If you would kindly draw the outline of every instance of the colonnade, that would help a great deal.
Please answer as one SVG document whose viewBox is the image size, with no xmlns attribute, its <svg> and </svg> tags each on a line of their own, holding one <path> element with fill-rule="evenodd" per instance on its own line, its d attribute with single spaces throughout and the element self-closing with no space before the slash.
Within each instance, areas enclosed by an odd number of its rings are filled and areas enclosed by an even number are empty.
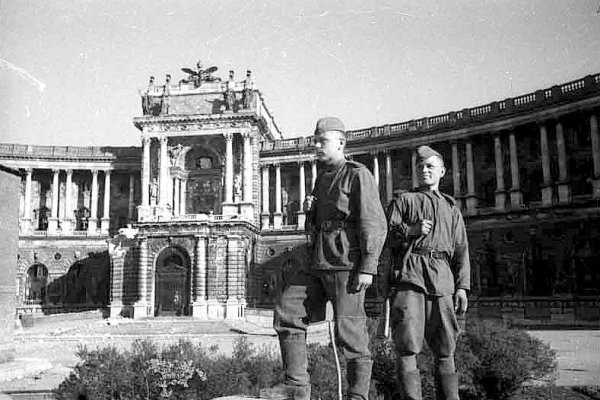
<svg viewBox="0 0 600 400">
<path fill-rule="evenodd" d="M 556 203 L 570 203 L 572 198 L 571 186 L 569 178 L 567 148 L 565 138 L 564 122 L 558 119 L 538 122 L 539 142 L 543 175 L 543 183 L 541 191 L 541 206 L 550 206 Z M 524 202 L 521 175 L 522 162 L 519 158 L 519 135 L 515 128 L 495 132 L 487 136 L 493 140 L 494 164 L 496 189 L 494 195 L 494 208 L 499 212 L 522 207 Z M 444 142 L 450 144 L 450 154 L 444 154 L 446 164 L 452 168 L 452 174 L 448 178 L 452 179 L 453 196 L 458 200 L 460 206 L 467 215 L 476 215 L 480 206 L 477 195 L 476 169 L 481 167 L 474 158 L 474 137 L 466 135 L 464 139 L 454 139 Z M 262 204 L 261 217 L 262 229 L 282 229 L 282 214 L 281 201 L 282 197 L 281 176 L 282 162 L 273 161 L 262 163 Z M 369 151 L 370 163 L 375 180 L 383 192 L 382 201 L 386 205 L 392 198 L 394 190 L 400 189 L 409 190 L 418 187 L 418 177 L 416 167 L 416 147 L 409 148 L 411 156 L 411 175 L 412 187 L 399 188 L 393 179 L 394 151 L 407 147 L 392 148 L 379 151 Z M 600 138 L 597 115 L 593 113 L 588 116 L 593 168 L 589 173 L 593 189 L 589 195 L 595 198 L 600 198 Z M 306 178 L 305 167 L 307 163 L 311 165 L 312 189 L 317 175 L 315 160 L 287 161 L 287 164 L 297 163 L 298 167 L 297 175 L 300 201 L 305 197 Z M 558 168 L 557 176 L 552 176 L 550 165 L 549 126 L 555 133 L 555 150 Z M 269 199 L 269 184 L 272 171 L 275 175 L 275 203 L 272 208 Z M 305 218 L 301 210 L 298 214 L 297 229 L 303 229 Z M 508 175 L 505 174 L 503 149 L 508 148 Z M 353 151 L 350 141 L 349 152 L 355 157 L 365 155 Z M 510 177 L 510 188 L 506 184 L 506 177 Z M 435 148 L 443 142 L 429 144 Z M 466 180 L 460 179 L 464 170 Z M 379 166 L 382 160 L 384 167 Z M 461 187 L 465 182 L 467 187 Z"/>
<path fill-rule="evenodd" d="M 77 216 L 75 215 L 78 196 L 73 194 L 73 174 L 76 169 L 69 169 L 52 168 L 50 214 L 48 218 L 47 234 L 63 234 L 73 233 L 76 229 L 75 223 Z M 91 177 L 89 212 L 87 234 L 107 234 L 109 229 L 110 221 L 111 179 L 112 170 L 89 169 Z M 25 183 L 24 188 L 22 217 L 20 218 L 22 234 L 29 234 L 34 232 L 37 227 L 33 217 L 32 196 L 33 170 L 46 170 L 42 168 L 24 168 L 24 177 Z M 129 192 L 128 213 L 129 219 L 133 219 L 135 174 L 130 174 L 129 181 L 130 187 Z M 99 216 L 98 203 L 100 197 L 98 180 L 100 172 L 102 172 L 104 181 L 103 206 L 103 213 Z M 62 181 L 65 186 L 65 195 L 61 197 L 60 188 Z M 59 215 L 59 210 L 64 205 L 64 215 Z"/>
<path fill-rule="evenodd" d="M 183 166 L 173 162 L 170 158 L 168 148 L 169 136 L 163 135 L 156 137 L 143 136 L 142 141 L 142 196 L 141 207 L 147 207 L 156 206 L 162 209 L 168 209 L 170 214 L 174 216 L 186 214 L 188 210 L 186 204 L 188 177 L 188 173 Z M 224 186 L 223 213 L 238 213 L 230 211 L 235 208 L 227 207 L 239 203 L 253 205 L 253 164 L 254 160 L 253 143 L 253 131 L 227 132 L 222 134 L 225 146 L 224 169 Z M 240 187 L 241 193 L 241 199 L 234 198 L 234 179 L 236 175 L 234 169 L 234 162 L 235 156 L 233 146 L 233 141 L 236 134 L 242 135 L 243 145 L 241 152 L 238 156 L 241 160 L 240 166 L 242 179 Z M 157 190 L 155 203 L 151 197 L 152 181 L 151 183 L 150 148 L 154 139 L 159 142 L 158 161 L 158 173 L 156 177 Z M 239 210 L 236 205 L 235 210 Z"/>
</svg>

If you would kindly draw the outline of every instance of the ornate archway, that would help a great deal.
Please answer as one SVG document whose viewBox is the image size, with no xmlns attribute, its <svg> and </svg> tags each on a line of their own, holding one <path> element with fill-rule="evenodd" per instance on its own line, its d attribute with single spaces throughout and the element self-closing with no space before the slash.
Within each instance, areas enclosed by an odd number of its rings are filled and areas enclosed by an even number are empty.
<svg viewBox="0 0 600 400">
<path fill-rule="evenodd" d="M 180 316 L 189 314 L 190 292 L 190 271 L 191 261 L 189 256 L 185 250 L 181 248 L 172 246 L 164 249 L 158 256 L 156 261 L 155 276 L 155 288 L 154 304 L 155 316 L 166 315 L 173 315 Z"/>
</svg>

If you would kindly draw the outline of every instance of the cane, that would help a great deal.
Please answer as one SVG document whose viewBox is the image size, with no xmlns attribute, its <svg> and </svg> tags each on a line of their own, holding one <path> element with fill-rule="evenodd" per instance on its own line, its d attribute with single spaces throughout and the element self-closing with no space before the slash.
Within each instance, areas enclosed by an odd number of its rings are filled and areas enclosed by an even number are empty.
<svg viewBox="0 0 600 400">
<path fill-rule="evenodd" d="M 342 387 L 342 379 L 341 368 L 335 339 L 334 324 L 333 320 L 328 320 L 330 339 L 333 349 L 336 366 L 337 377 L 338 397 L 339 400 L 343 400 Z"/>
</svg>

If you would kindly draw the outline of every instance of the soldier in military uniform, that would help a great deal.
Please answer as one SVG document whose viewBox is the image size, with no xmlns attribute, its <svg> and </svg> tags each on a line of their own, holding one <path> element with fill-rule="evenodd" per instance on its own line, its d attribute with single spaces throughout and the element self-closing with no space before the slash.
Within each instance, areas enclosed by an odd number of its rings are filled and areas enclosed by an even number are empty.
<svg viewBox="0 0 600 400">
<path fill-rule="evenodd" d="M 308 323 L 324 320 L 325 305 L 328 300 L 332 302 L 336 331 L 337 342 L 347 360 L 348 399 L 368 399 L 372 362 L 368 346 L 369 341 L 364 306 L 365 291 L 370 286 L 377 271 L 378 260 L 387 234 L 385 214 L 379 198 L 379 190 L 371 173 L 363 164 L 346 160 L 344 152 L 346 142 L 344 124 L 340 119 L 333 117 L 324 117 L 317 122 L 314 137 L 314 143 L 319 173 L 313 191 L 304 204 L 304 209 L 307 213 L 307 233 L 310 237 L 309 249 L 311 262 L 302 269 L 289 274 L 284 281 L 276 300 L 274 325 L 279 337 L 285 375 L 285 382 L 264 395 L 277 398 L 310 399 L 310 379 L 307 371 L 306 332 Z"/>
<path fill-rule="evenodd" d="M 439 192 L 439 182 L 446 172 L 442 156 L 428 146 L 422 146 L 417 149 L 417 167 L 420 186 L 418 191 L 403 193 L 390 204 L 388 211 L 389 243 L 391 254 L 393 275 L 390 295 L 392 330 L 398 358 L 398 384 L 403 399 L 422 400 L 419 372 L 417 368 L 416 355 L 421 351 L 424 338 L 435 356 L 438 399 L 458 400 L 458 378 L 455 366 L 454 355 L 459 329 L 457 315 L 465 314 L 467 307 L 467 292 L 470 288 L 470 268 L 466 230 L 461 213 L 452 197 Z"/>
</svg>

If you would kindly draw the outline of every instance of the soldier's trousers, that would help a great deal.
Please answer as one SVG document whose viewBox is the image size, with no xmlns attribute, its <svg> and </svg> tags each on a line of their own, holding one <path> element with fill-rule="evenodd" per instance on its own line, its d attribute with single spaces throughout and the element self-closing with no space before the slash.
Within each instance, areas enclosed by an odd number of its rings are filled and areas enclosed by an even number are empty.
<svg viewBox="0 0 600 400">
<path fill-rule="evenodd" d="M 455 314 L 452 296 L 435 297 L 427 295 L 417 287 L 409 284 L 401 284 L 393 293 L 390 312 L 392 331 L 398 357 L 398 365 L 399 381 L 416 387 L 404 387 L 405 392 L 415 392 L 414 397 L 408 396 L 408 398 L 421 398 L 416 392 L 420 392 L 416 356 L 422 349 L 424 339 L 426 340 L 436 360 L 436 374 L 444 378 L 450 375 L 455 376 L 456 372 L 454 357 L 459 330 L 458 322 Z"/>
<path fill-rule="evenodd" d="M 308 363 L 306 355 L 306 331 L 309 323 L 325 320 L 325 307 L 328 300 L 332 301 L 335 323 L 336 343 L 348 361 L 348 399 L 368 399 L 372 362 L 368 347 L 369 339 L 366 324 L 366 315 L 364 309 L 364 300 L 365 292 L 351 293 L 349 288 L 353 275 L 351 271 L 298 271 L 283 282 L 276 299 L 274 319 L 274 327 L 278 333 L 283 359 L 286 383 L 289 385 L 310 387 L 310 379 L 307 371 Z"/>
</svg>

